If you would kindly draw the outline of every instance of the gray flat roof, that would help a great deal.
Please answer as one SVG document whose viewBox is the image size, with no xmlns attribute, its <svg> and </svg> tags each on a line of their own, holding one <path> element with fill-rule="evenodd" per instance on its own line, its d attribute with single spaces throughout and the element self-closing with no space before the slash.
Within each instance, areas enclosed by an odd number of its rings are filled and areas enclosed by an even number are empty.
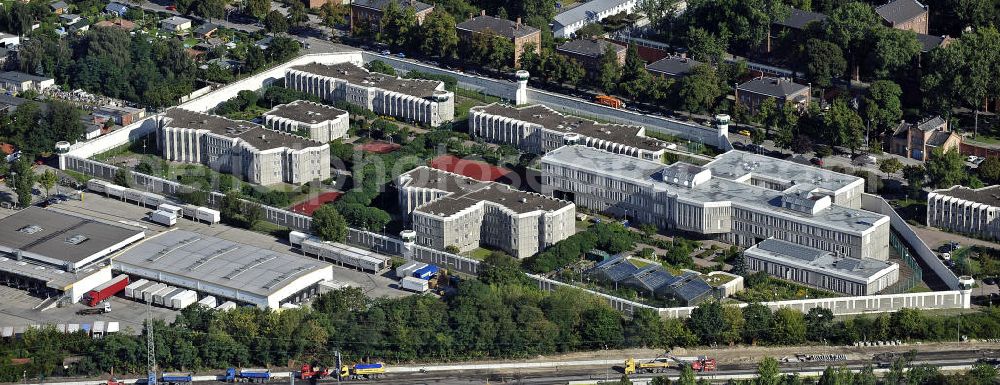
<svg viewBox="0 0 1000 385">
<path fill-rule="evenodd" d="M 314 124 L 326 121 L 334 120 L 343 115 L 349 114 L 345 111 L 329 106 L 313 102 L 302 100 L 297 100 L 290 103 L 278 105 L 264 114 L 293 120 L 293 121 Z"/>
<path fill-rule="evenodd" d="M 470 109 L 494 115 L 502 116 L 539 125 L 549 130 L 567 133 L 576 133 L 592 138 L 605 140 L 647 150 L 654 151 L 665 149 L 668 143 L 660 140 L 638 135 L 644 127 L 627 125 L 601 123 L 588 119 L 562 114 L 544 105 L 539 104 L 517 107 L 496 103 L 484 106 L 477 106 Z"/>
<path fill-rule="evenodd" d="M 27 257 L 49 263 L 61 262 L 75 265 L 89 260 L 113 247 L 143 234 L 141 229 L 113 225 L 85 218 L 32 206 L 24 209 L 0 220 L 0 251 L 11 253 L 18 249 Z"/>
<path fill-rule="evenodd" d="M 522 191 L 501 183 L 491 182 L 483 182 L 457 174 L 439 170 L 426 166 L 420 166 L 404 174 L 411 179 L 407 186 L 439 189 L 451 193 L 446 196 L 432 201 L 415 209 L 417 211 L 440 216 L 452 216 L 460 211 L 484 201 L 505 207 L 510 210 L 520 214 L 538 211 L 552 211 L 564 208 L 572 203 L 560 200 L 540 194 Z"/>
<path fill-rule="evenodd" d="M 341 79 L 355 85 L 380 88 L 386 90 L 424 98 L 433 96 L 438 89 L 443 90 L 443 82 L 431 80 L 415 79 L 403 79 L 379 73 L 372 73 L 363 68 L 351 63 L 339 63 L 330 65 L 315 63 L 311 63 L 303 65 L 295 66 L 291 69 L 312 73 L 318 75 Z"/>
<path fill-rule="evenodd" d="M 738 86 L 739 92 L 750 92 L 768 96 L 784 98 L 802 91 L 808 89 L 807 85 L 795 83 L 789 80 L 771 77 L 759 77 L 746 82 Z"/>
<path fill-rule="evenodd" d="M 719 155 L 712 161 L 704 166 L 712 170 L 713 176 L 733 180 L 743 178 L 748 174 L 755 176 L 765 176 L 773 180 L 780 180 L 795 184 L 809 184 L 831 192 L 837 191 L 854 183 L 864 183 L 862 178 L 795 162 L 747 152 L 733 150 Z"/>
<path fill-rule="evenodd" d="M 21 72 L 15 71 L 8 71 L 4 72 L 0 72 L 0 79 L 4 80 L 22 82 L 26 81 L 39 82 L 53 79 L 46 77 L 33 75 Z"/>
<path fill-rule="evenodd" d="M 861 259 L 837 256 L 833 253 L 812 248 L 776 239 L 767 239 L 747 249 L 744 253 L 756 257 L 768 259 L 778 263 L 795 266 L 819 273 L 838 275 L 863 280 L 867 280 L 886 269 L 894 265 L 894 263 L 872 259 Z"/>
<path fill-rule="evenodd" d="M 719 177 L 714 171 L 711 179 L 692 188 L 679 186 L 664 182 L 661 173 L 668 166 L 657 162 L 615 154 L 601 150 L 578 145 L 561 147 L 546 154 L 543 158 L 543 162 L 550 162 L 631 181 L 636 184 L 645 186 L 651 191 L 665 192 L 690 201 L 703 202 L 729 201 L 735 206 L 754 208 L 761 212 L 767 212 L 845 231 L 860 233 L 873 227 L 876 222 L 887 220 L 885 216 L 871 212 L 834 205 L 815 214 L 810 214 L 781 207 L 781 200 L 787 193 Z"/>
<path fill-rule="evenodd" d="M 963 186 L 954 186 L 948 189 L 935 190 L 934 193 L 969 201 L 976 202 L 995 207 L 1000 207 L 1000 185 L 994 185 L 978 189 L 974 189 Z"/>
<path fill-rule="evenodd" d="M 87 277 L 99 272 L 103 268 L 107 266 L 102 263 L 89 265 L 74 272 L 70 272 L 45 264 L 26 259 L 21 261 L 18 261 L 10 257 L 0 256 L 0 270 L 9 273 L 22 277 L 26 277 L 40 281 L 45 283 L 47 287 L 63 291 L 69 288 L 74 284 Z"/>
<path fill-rule="evenodd" d="M 191 111 L 177 107 L 167 110 L 162 116 L 170 120 L 165 126 L 172 127 L 206 130 L 218 135 L 234 138 L 238 138 L 248 143 L 259 150 L 266 150 L 284 147 L 294 149 L 300 149 L 325 145 L 323 143 L 306 138 L 290 134 L 268 129 L 254 123 L 229 119 L 220 116 Z"/>
<path fill-rule="evenodd" d="M 520 25 L 517 22 L 486 15 L 478 15 L 457 24 L 456 28 L 462 30 L 467 30 L 473 32 L 484 32 L 488 30 L 492 31 L 497 35 L 511 39 L 523 37 L 537 33 L 541 30 L 521 23 Z"/>
<path fill-rule="evenodd" d="M 622 45 L 602 39 L 592 38 L 582 38 L 568 41 L 561 45 L 557 46 L 556 50 L 562 52 L 570 53 L 593 58 L 600 58 L 605 52 L 609 45 L 614 47 L 616 53 L 624 52 L 627 48 Z"/>
<path fill-rule="evenodd" d="M 312 258 L 279 252 L 183 230 L 173 230 L 150 238 L 115 258 L 115 262 L 150 270 L 159 271 L 184 278 L 267 297 L 276 292 L 298 277 L 332 265 Z"/>
</svg>

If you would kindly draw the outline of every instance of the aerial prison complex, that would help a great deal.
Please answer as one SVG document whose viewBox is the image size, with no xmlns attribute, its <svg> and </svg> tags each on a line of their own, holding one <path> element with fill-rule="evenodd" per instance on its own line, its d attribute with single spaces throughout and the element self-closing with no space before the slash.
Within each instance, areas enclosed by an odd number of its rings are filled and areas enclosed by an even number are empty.
<svg viewBox="0 0 1000 385">
<path fill-rule="evenodd" d="M 481 245 L 501 249 L 518 258 L 526 258 L 575 233 L 575 205 L 571 202 L 555 199 L 540 194 L 521 191 L 504 184 L 493 182 L 484 182 L 456 174 L 422 166 L 398 176 L 396 182 L 401 207 L 406 217 L 412 216 L 411 225 L 416 234 L 416 243 L 438 249 L 455 246 L 462 252 L 473 250 Z"/>
<path fill-rule="evenodd" d="M 541 155 L 567 144 L 580 144 L 616 153 L 646 159 L 659 160 L 672 144 L 652 138 L 645 137 L 645 127 L 637 126 L 599 123 L 592 120 L 562 114 L 546 106 L 538 104 L 528 106 L 516 107 L 496 103 L 485 106 L 471 107 L 469 114 L 469 123 L 470 135 L 474 138 L 481 138 L 487 142 L 512 145 L 522 151 Z"/>
<path fill-rule="evenodd" d="M 1000 195 L 1000 185 L 996 185 L 975 189 L 957 185 L 947 189 L 936 190 L 928 194 L 927 203 L 927 224 L 930 226 L 993 240 L 1000 240 Z"/>
<path fill-rule="evenodd" d="M 157 142 L 163 157 L 170 161 L 204 164 L 217 171 L 236 175 L 251 183 L 266 185 L 280 183 L 302 184 L 314 180 L 323 180 L 330 177 L 330 161 L 329 144 L 266 128 L 253 123 L 233 120 L 217 116 L 185 110 L 181 108 L 172 108 L 157 117 Z"/>
<path fill-rule="evenodd" d="M 418 79 L 403 79 L 379 73 L 372 73 L 361 67 L 350 63 L 328 64 L 311 63 L 290 68 L 285 75 L 285 85 L 290 88 L 316 96 L 325 101 L 333 102 L 342 101 L 367 109 L 381 115 L 391 116 L 402 120 L 435 127 L 454 119 L 454 94 L 446 90 L 444 82 Z"/>
<path fill-rule="evenodd" d="M 274 130 L 306 137 L 319 142 L 326 143 L 346 136 L 349 129 L 349 119 L 348 112 L 332 107 L 308 101 L 300 100 L 276 106 L 271 110 L 263 114 L 264 126 Z"/>
</svg>

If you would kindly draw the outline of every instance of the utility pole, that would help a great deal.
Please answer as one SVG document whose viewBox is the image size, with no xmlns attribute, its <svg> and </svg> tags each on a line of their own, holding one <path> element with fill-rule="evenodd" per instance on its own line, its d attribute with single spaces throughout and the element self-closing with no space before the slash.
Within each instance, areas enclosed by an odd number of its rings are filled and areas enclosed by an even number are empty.
<svg viewBox="0 0 1000 385">
<path fill-rule="evenodd" d="M 153 336 L 153 328 L 151 312 L 151 306 L 149 301 L 147 301 L 146 333 L 147 335 L 147 385 L 157 385 L 157 376 L 155 360 L 155 344 Z"/>
</svg>

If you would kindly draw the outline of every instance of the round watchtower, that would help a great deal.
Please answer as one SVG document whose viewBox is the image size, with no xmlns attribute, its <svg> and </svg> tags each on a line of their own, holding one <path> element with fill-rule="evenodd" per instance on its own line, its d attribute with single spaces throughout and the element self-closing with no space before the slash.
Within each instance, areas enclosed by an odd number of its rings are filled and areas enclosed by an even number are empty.
<svg viewBox="0 0 1000 385">
<path fill-rule="evenodd" d="M 964 275 L 958 277 L 959 288 L 960 294 L 961 292 L 962 307 L 967 309 L 971 307 L 971 301 L 972 289 L 975 285 L 975 281 L 973 277 Z"/>
<path fill-rule="evenodd" d="M 515 94 L 515 105 L 522 105 L 528 103 L 527 92 L 527 87 L 528 81 L 530 77 L 530 72 L 523 70 L 519 70 L 515 72 L 515 76 L 517 83 L 517 88 Z"/>
<path fill-rule="evenodd" d="M 404 257 L 409 259 L 412 258 L 414 246 L 415 245 L 416 233 L 414 230 L 404 230 L 400 232 L 400 237 L 403 242 L 402 253 Z"/>
</svg>

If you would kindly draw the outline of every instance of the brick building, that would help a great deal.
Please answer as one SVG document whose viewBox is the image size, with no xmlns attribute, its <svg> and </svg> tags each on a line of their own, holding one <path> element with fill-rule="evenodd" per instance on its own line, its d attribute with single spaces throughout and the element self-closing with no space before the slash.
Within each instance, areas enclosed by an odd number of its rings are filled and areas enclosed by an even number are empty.
<svg viewBox="0 0 1000 385">
<path fill-rule="evenodd" d="M 533 43 L 536 48 L 536 53 L 541 45 L 541 33 L 539 29 L 523 24 L 520 18 L 514 21 L 488 16 L 483 10 L 480 15 L 471 18 L 456 25 L 460 51 L 468 52 L 472 46 L 473 36 L 478 33 L 484 33 L 491 31 L 498 36 L 509 40 L 513 43 L 514 52 L 513 63 L 515 67 L 519 64 L 520 58 L 523 53 L 525 44 Z"/>
<path fill-rule="evenodd" d="M 913 124 L 903 121 L 897 126 L 889 140 L 889 149 L 891 153 L 910 158 L 923 161 L 927 160 L 931 151 L 936 148 L 941 148 L 946 152 L 952 150 L 958 150 L 962 141 L 961 136 L 950 131 L 946 120 L 937 116 L 925 120 L 917 124 Z"/>
<path fill-rule="evenodd" d="M 888 26 L 896 29 L 912 31 L 919 34 L 928 34 L 929 12 L 928 7 L 916 0 L 893 0 L 876 8 L 876 13 L 882 18 L 884 23 Z"/>
<path fill-rule="evenodd" d="M 357 0 L 350 3 L 350 26 L 352 33 L 360 28 L 367 28 L 371 31 L 378 31 L 380 28 L 380 23 L 384 10 L 390 3 L 394 1 L 402 8 L 413 8 L 416 17 L 417 23 L 421 24 L 427 15 L 433 11 L 434 7 L 433 5 L 414 0 Z M 312 0 L 310 0 L 310 7 L 314 6 Z M 320 1 L 318 6 L 323 5 Z"/>
<path fill-rule="evenodd" d="M 612 46 L 615 50 L 618 60 L 619 65 L 623 65 L 625 61 L 626 51 L 626 47 L 609 41 L 595 38 L 583 38 L 569 41 L 555 48 L 558 53 L 576 60 L 588 71 L 599 71 L 601 64 L 601 60 L 608 46 Z"/>
<path fill-rule="evenodd" d="M 807 105 L 810 100 L 810 86 L 799 84 L 786 79 L 770 77 L 759 77 L 746 82 L 738 86 L 736 92 L 736 98 L 738 103 L 746 106 L 751 113 L 756 111 L 761 102 L 769 98 L 775 99 L 776 105 L 780 106 L 790 102 L 796 105 Z"/>
</svg>

